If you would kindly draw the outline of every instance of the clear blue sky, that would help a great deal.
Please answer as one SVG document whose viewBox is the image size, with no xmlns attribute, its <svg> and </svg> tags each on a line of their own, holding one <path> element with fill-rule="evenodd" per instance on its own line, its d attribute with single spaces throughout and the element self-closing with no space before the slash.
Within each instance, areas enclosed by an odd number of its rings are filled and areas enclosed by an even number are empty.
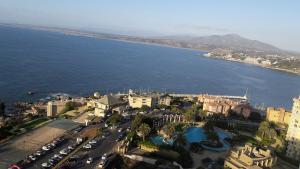
<svg viewBox="0 0 300 169">
<path fill-rule="evenodd" d="M 11 23 L 31 24 L 38 25 L 83 29 L 101 32 L 149 36 L 172 35 L 198 35 L 221 34 L 236 33 L 251 39 L 255 39 L 270 43 L 281 48 L 291 50 L 300 51 L 300 0 L 105 0 L 5 0 L 0 0 L 0 22 Z"/>
</svg>

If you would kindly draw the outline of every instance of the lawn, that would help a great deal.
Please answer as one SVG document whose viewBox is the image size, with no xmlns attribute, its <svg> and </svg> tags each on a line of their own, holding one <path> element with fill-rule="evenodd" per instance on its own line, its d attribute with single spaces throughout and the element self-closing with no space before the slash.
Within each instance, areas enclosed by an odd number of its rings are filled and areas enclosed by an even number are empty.
<svg viewBox="0 0 300 169">
<path fill-rule="evenodd" d="M 20 126 L 20 128 L 24 128 L 28 130 L 32 129 L 41 124 L 49 120 L 48 118 L 38 118 L 40 119 L 36 119 L 26 123 Z"/>
</svg>

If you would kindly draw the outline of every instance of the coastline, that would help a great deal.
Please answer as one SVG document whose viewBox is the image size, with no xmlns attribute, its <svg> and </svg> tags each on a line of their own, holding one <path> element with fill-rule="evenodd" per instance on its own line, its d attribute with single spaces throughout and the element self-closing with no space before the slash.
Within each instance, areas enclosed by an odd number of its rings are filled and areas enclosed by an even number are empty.
<svg viewBox="0 0 300 169">
<path fill-rule="evenodd" d="M 262 68 L 273 70 L 275 71 L 287 73 L 295 75 L 300 76 L 300 72 L 295 72 L 291 70 L 279 68 L 271 67 L 272 66 L 267 66 L 256 64 L 249 63 L 238 60 L 231 60 L 217 57 L 213 56 L 209 57 L 201 55 L 199 56 L 204 57 L 210 59 L 214 59 L 226 61 L 231 62 L 235 62 L 244 64 L 251 65 Z"/>
</svg>

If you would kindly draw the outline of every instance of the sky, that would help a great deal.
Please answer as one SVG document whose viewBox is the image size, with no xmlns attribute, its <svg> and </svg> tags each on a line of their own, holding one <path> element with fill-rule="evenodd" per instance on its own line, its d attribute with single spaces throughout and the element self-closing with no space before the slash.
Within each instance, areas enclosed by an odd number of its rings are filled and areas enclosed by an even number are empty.
<svg viewBox="0 0 300 169">
<path fill-rule="evenodd" d="M 258 40 L 271 44 L 283 49 L 300 52 L 300 0 L 105 0 L 4 0 L 0 0 L 0 23 L 7 23 L 29 24 L 33 25 L 49 26 L 87 30 L 99 32 L 144 36 L 163 36 L 178 35 L 199 36 L 215 34 L 239 34 L 247 38 Z"/>
</svg>

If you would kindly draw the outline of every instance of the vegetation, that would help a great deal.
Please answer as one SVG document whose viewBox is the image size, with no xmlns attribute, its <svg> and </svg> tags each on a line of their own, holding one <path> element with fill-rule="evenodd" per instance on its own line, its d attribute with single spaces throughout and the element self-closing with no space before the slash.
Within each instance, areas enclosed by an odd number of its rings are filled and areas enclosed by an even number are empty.
<svg viewBox="0 0 300 169">
<path fill-rule="evenodd" d="M 41 124 L 49 120 L 48 118 L 38 118 L 40 119 L 36 119 L 24 124 L 20 126 L 20 128 L 24 128 L 28 130 L 32 129 Z"/>
<path fill-rule="evenodd" d="M 174 145 L 177 146 L 181 147 L 186 145 L 186 141 L 187 142 L 184 134 L 182 133 L 184 132 L 181 132 L 177 133 L 177 134 L 174 141 Z"/>
<path fill-rule="evenodd" d="M 113 114 L 113 115 L 108 118 L 107 122 L 110 124 L 115 125 L 120 122 L 121 122 L 122 118 L 122 116 L 120 114 L 116 113 Z"/>
<path fill-rule="evenodd" d="M 141 124 L 138 130 L 141 135 L 142 135 L 143 141 L 145 141 L 145 137 L 149 135 L 151 131 L 151 129 L 149 125 L 145 123 L 144 123 L 142 124 Z"/>
<path fill-rule="evenodd" d="M 131 128 L 133 132 L 134 131 L 137 130 L 140 125 L 142 124 L 143 120 L 143 115 L 139 114 L 137 114 L 131 124 Z"/>
<path fill-rule="evenodd" d="M 63 109 L 60 113 L 62 113 L 62 114 L 75 109 L 76 105 L 76 103 L 71 101 L 70 101 L 66 103 Z"/>
<path fill-rule="evenodd" d="M 148 112 L 150 109 L 150 107 L 146 105 L 143 105 L 140 109 L 140 111 L 144 112 Z"/>
<path fill-rule="evenodd" d="M 277 133 L 275 129 L 273 128 L 269 122 L 265 121 L 263 121 L 260 125 L 258 129 L 257 134 L 262 140 L 263 141 L 261 141 L 263 145 L 268 145 L 268 146 L 272 144 L 277 140 L 273 139 L 277 137 Z"/>
<path fill-rule="evenodd" d="M 250 117 L 249 115 L 249 120 L 253 121 L 254 122 L 261 122 L 262 121 L 262 117 L 261 117 L 260 113 L 256 112 L 251 112 Z"/>
<path fill-rule="evenodd" d="M 175 125 L 171 123 L 164 126 L 164 131 L 168 138 L 171 138 L 172 134 L 173 135 L 175 131 Z"/>
<path fill-rule="evenodd" d="M 157 146 L 153 143 L 150 141 L 141 141 L 137 144 L 140 146 L 142 145 L 149 148 L 154 148 L 155 149 L 159 147 Z"/>
</svg>

